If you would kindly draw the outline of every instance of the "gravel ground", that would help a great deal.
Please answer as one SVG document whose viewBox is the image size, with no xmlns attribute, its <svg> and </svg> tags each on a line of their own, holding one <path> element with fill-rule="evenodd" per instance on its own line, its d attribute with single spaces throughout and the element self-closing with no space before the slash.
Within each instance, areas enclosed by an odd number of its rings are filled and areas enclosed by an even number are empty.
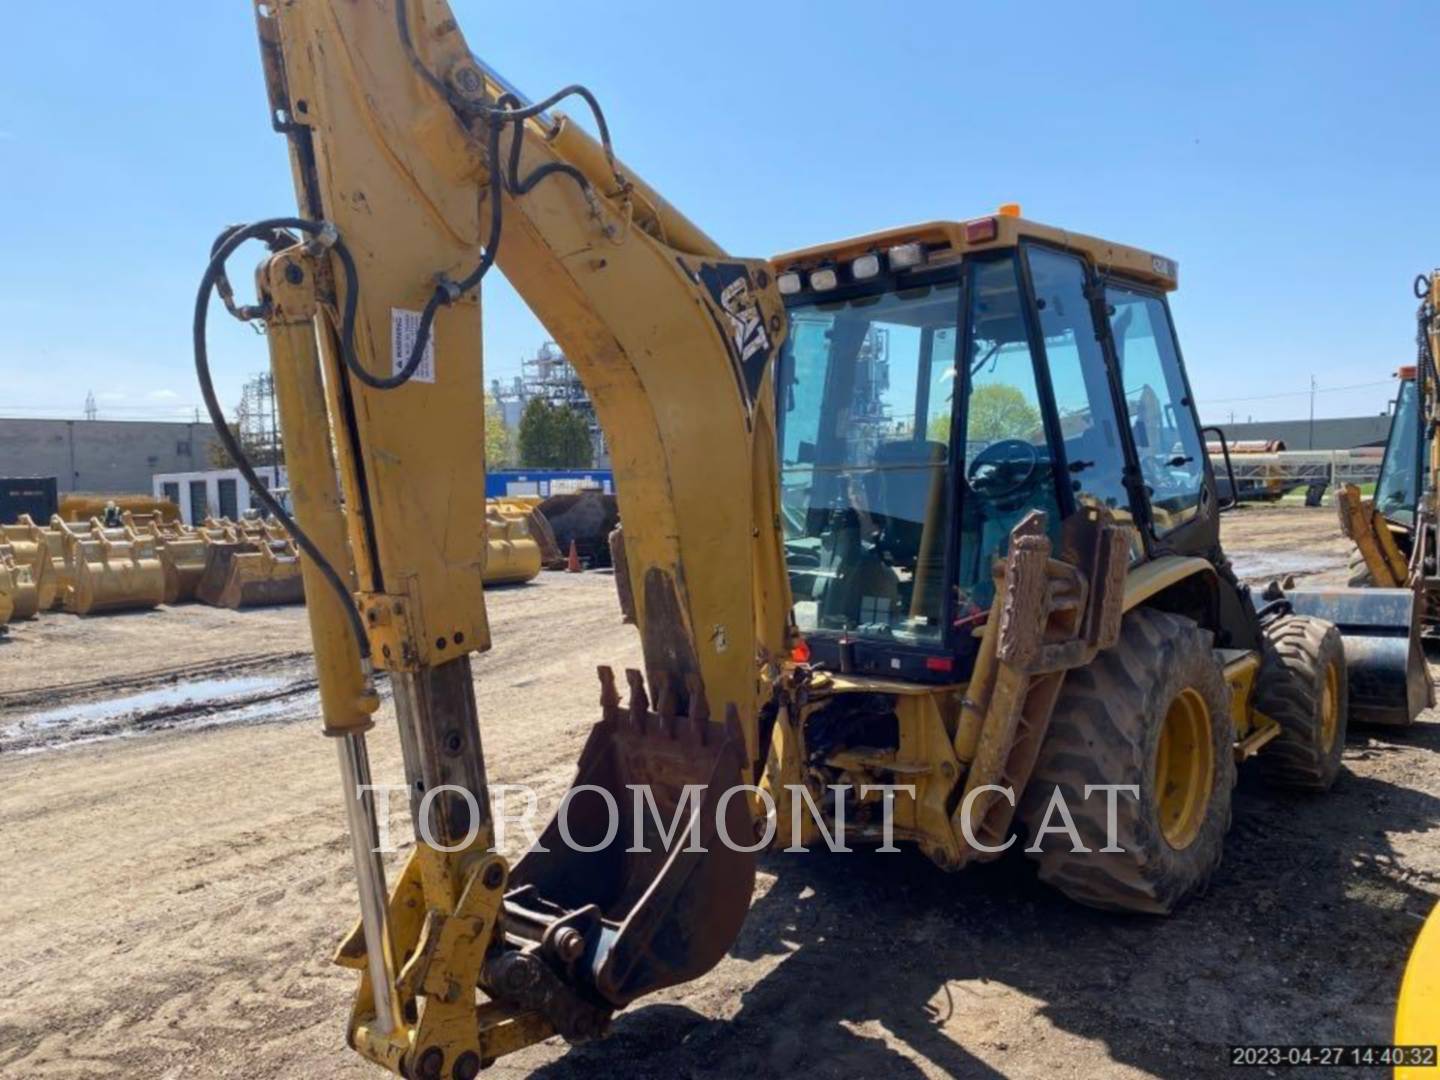
<svg viewBox="0 0 1440 1080">
<path fill-rule="evenodd" d="M 1407 948 L 1440 892 L 1440 724 L 1429 720 L 1406 732 L 1353 732 L 1337 788 L 1321 798 L 1274 793 L 1243 767 L 1224 863 L 1206 891 L 1168 919 L 1114 916 L 1081 909 L 1039 885 L 1021 856 L 947 876 L 914 854 L 776 855 L 763 859 L 752 912 L 731 954 L 705 978 L 644 1000 L 618 1018 L 610 1038 L 575 1050 L 555 1040 L 504 1059 L 487 1075 L 1073 1077 L 1228 1076 L 1227 1044 L 1271 1042 L 1386 1042 Z M 229 612 L 190 605 L 138 615 L 41 618 L 0 639 L 0 845 L 6 852 L 0 950 L 0 1075 L 19 1077 L 269 1078 L 377 1076 L 342 1044 L 352 979 L 327 957 L 356 914 L 333 752 L 317 729 L 303 609 Z M 546 574 L 535 584 L 490 594 L 495 647 L 473 665 L 489 771 L 496 783 L 536 783 L 545 799 L 563 791 L 596 708 L 595 664 L 638 665 L 638 640 L 616 617 L 610 576 Z M 1247 509 L 1226 517 L 1227 547 L 1245 578 L 1293 574 L 1309 584 L 1343 580 L 1346 549 L 1329 510 Z M 403 779 L 388 700 L 371 743 L 378 781 Z M 391 826 L 404 836 L 407 816 L 397 800 Z"/>
</svg>

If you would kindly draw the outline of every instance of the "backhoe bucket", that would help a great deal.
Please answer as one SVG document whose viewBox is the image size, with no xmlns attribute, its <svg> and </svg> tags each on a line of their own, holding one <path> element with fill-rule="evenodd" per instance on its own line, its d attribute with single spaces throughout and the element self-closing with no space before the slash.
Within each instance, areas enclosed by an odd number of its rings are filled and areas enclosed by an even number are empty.
<svg viewBox="0 0 1440 1080">
<path fill-rule="evenodd" d="M 39 610 L 39 595 L 29 568 L 17 563 L 10 555 L 0 552 L 0 625 L 9 622 L 33 619 Z"/>
<path fill-rule="evenodd" d="M 58 537 L 53 545 L 28 515 L 21 515 L 15 524 L 0 525 L 0 546 L 6 547 L 17 566 L 27 568 L 36 592 L 36 600 L 39 610 L 47 610 L 57 605 L 58 580 L 53 563 L 57 558 L 64 559 L 58 549 Z M 12 618 L 23 617 L 15 614 Z"/>
<path fill-rule="evenodd" d="M 1434 704 L 1421 641 L 1415 592 L 1407 588 L 1305 589 L 1285 592 L 1295 614 L 1314 616 L 1334 623 L 1341 631 L 1348 673 L 1350 718 L 1359 722 L 1393 725 L 1411 724 L 1420 712 Z"/>
<path fill-rule="evenodd" d="M 208 561 L 208 542 L 198 533 L 193 535 L 161 536 L 159 543 L 159 552 L 165 579 L 165 604 L 171 604 L 193 600 Z"/>
<path fill-rule="evenodd" d="M 154 608 L 163 602 L 164 592 L 163 570 L 152 540 L 135 537 L 122 529 L 106 529 L 93 520 L 88 533 L 68 528 L 64 537 L 67 566 L 72 577 L 65 600 L 67 609 L 80 616 L 111 611 Z"/>
<path fill-rule="evenodd" d="M 208 605 L 233 609 L 304 602 L 304 596 L 299 559 L 286 540 L 246 540 L 213 542 L 208 546 L 204 570 L 196 586 L 195 597 Z"/>
<path fill-rule="evenodd" d="M 755 851 L 756 840 L 748 789 L 733 790 L 745 773 L 744 740 L 733 714 L 724 725 L 711 722 L 697 684 L 683 713 L 667 685 L 657 687 L 657 711 L 651 711 L 641 674 L 629 670 L 629 707 L 621 709 L 610 669 L 601 668 L 603 718 L 587 739 L 572 788 L 535 848 L 525 854 L 512 871 L 506 902 L 506 931 L 538 943 L 551 964 L 569 970 L 571 983 L 604 1006 L 618 1008 L 647 993 L 696 978 L 713 967 L 733 944 L 748 910 L 755 877 Z M 653 796 L 656 813 L 638 797 Z M 607 842 L 612 820 L 619 824 Z"/>
<path fill-rule="evenodd" d="M 487 505 L 486 522 L 486 559 L 483 571 L 483 583 L 488 586 L 528 582 L 538 576 L 542 568 L 542 553 L 540 545 L 530 536 L 525 519 L 511 517 L 491 505 Z"/>
</svg>

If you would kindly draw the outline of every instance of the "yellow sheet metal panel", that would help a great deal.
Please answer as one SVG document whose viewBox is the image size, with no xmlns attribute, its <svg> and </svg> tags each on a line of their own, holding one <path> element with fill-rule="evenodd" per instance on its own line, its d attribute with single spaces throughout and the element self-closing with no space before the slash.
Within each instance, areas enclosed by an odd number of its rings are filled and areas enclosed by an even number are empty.
<svg viewBox="0 0 1440 1080">
<path fill-rule="evenodd" d="M 1195 557 L 1163 556 L 1131 568 L 1126 578 L 1124 594 L 1124 610 L 1128 611 L 1174 585 L 1196 575 L 1205 575 L 1213 581 L 1215 574 L 1214 567 L 1204 559 Z"/>
<path fill-rule="evenodd" d="M 476 193 L 484 172 L 478 147 L 443 101 L 419 81 L 395 39 L 394 12 L 388 4 L 276 4 L 292 101 L 306 103 L 303 119 L 313 131 L 324 216 L 337 226 L 356 262 L 360 285 L 355 347 L 359 364 L 376 377 L 390 377 L 411 353 L 420 313 L 435 290 L 438 273 L 459 281 L 471 272 L 485 241 Z M 482 591 L 484 491 L 483 379 L 479 300 L 472 294 L 438 310 L 425 362 L 407 384 L 391 390 L 372 389 L 340 371 L 333 347 L 327 347 L 328 382 L 348 381 L 361 458 L 342 467 L 347 505 L 367 508 L 375 543 L 373 551 L 356 515 L 351 533 L 360 590 L 405 598 L 415 636 L 407 655 L 425 667 L 489 646 Z M 469 57 L 453 19 L 426 25 L 427 53 L 450 64 Z M 332 410 L 336 446 L 352 446 L 341 412 Z M 341 297 L 352 286 L 337 263 L 332 268 Z M 297 174 L 297 192 L 305 203 L 305 178 Z"/>
<path fill-rule="evenodd" d="M 1394 1042 L 1398 1045 L 1434 1046 L 1440 1043 L 1440 905 L 1437 905 L 1423 926 L 1411 954 L 1402 982 L 1396 1016 Z M 1402 1067 L 1395 1069 L 1395 1080 L 1431 1080 L 1440 1073 L 1436 1067 Z"/>
</svg>

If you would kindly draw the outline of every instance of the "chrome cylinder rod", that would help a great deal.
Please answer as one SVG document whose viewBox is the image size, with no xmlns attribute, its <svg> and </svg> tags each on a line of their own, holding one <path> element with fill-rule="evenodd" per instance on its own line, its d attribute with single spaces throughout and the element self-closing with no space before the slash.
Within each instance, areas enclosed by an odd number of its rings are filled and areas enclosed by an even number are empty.
<svg viewBox="0 0 1440 1080">
<path fill-rule="evenodd" d="M 341 770 L 347 819 L 360 899 L 361 919 L 374 1002 L 376 1025 L 382 1035 L 392 1034 L 396 1026 L 397 1011 L 392 973 L 392 948 L 388 922 L 388 896 L 382 854 L 378 849 L 378 833 L 373 790 L 367 790 L 372 783 L 366 739 L 364 733 L 349 733 L 336 739 Z"/>
</svg>

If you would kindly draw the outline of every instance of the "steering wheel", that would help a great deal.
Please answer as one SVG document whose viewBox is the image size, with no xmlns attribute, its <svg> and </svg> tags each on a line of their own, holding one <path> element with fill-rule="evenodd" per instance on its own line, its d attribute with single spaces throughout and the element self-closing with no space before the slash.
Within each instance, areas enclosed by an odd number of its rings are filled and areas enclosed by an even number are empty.
<svg viewBox="0 0 1440 1080">
<path fill-rule="evenodd" d="M 984 499 L 998 501 L 1023 491 L 1030 483 L 1041 460 L 1036 447 L 1030 443 L 1016 439 L 1004 439 L 991 444 L 977 454 L 971 461 L 967 471 L 967 479 L 971 488 Z"/>
</svg>

